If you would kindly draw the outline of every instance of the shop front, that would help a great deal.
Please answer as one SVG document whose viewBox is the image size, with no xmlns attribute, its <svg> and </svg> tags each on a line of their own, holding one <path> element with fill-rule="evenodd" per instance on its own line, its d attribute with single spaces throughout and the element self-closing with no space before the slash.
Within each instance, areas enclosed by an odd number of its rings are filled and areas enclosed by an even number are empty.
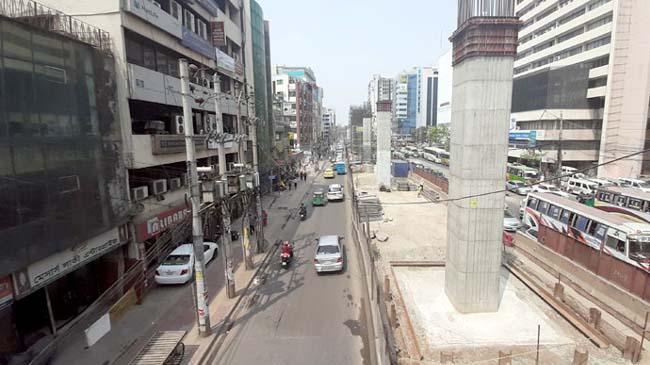
<svg viewBox="0 0 650 365">
<path fill-rule="evenodd" d="M 31 347 L 40 342 L 47 341 L 61 331 L 87 308 L 123 274 L 126 266 L 125 254 L 128 238 L 126 226 L 120 226 L 29 265 L 11 275 L 9 280 L 0 278 L 0 350 L 4 354 L 23 353 Z M 8 297 L 7 290 L 13 290 L 12 299 Z"/>
</svg>

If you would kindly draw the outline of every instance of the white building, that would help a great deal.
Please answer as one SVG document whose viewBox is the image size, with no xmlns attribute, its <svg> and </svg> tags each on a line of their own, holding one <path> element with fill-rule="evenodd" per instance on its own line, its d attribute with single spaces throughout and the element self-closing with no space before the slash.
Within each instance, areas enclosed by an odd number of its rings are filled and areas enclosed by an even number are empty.
<svg viewBox="0 0 650 365">
<path fill-rule="evenodd" d="M 650 30 L 650 3 L 646 0 L 555 0 L 549 1 L 519 0 L 515 12 L 524 23 L 519 32 L 518 54 L 514 66 L 513 116 L 517 129 L 537 131 L 535 145 L 543 152 L 543 162 L 554 163 L 557 159 L 559 128 L 562 123 L 562 157 L 564 165 L 584 168 L 644 149 L 650 88 L 649 75 L 650 59 L 648 34 Z M 624 160 L 599 169 L 599 173 L 610 177 L 639 175 L 646 172 L 642 158 Z M 511 152 L 511 157 L 519 155 L 522 150 Z"/>
<path fill-rule="evenodd" d="M 416 123 L 416 128 L 425 127 L 429 127 L 437 125 L 438 88 L 438 71 L 433 67 L 417 67 L 417 100 Z"/>
<path fill-rule="evenodd" d="M 376 118 L 377 110 L 377 101 L 392 101 L 395 96 L 395 80 L 390 78 L 385 78 L 378 74 L 374 74 L 368 85 L 368 102 L 370 103 L 371 111 L 373 118 Z"/>
<path fill-rule="evenodd" d="M 437 71 L 438 69 L 438 85 L 437 118 L 437 125 L 445 124 L 449 124 L 451 121 L 452 95 L 453 79 L 452 56 L 452 50 L 450 49 L 441 56 L 438 60 Z"/>
<path fill-rule="evenodd" d="M 322 123 L 321 127 L 322 131 L 322 136 L 323 140 L 327 142 L 331 142 L 334 136 L 332 134 L 335 127 L 336 121 L 336 115 L 334 109 L 326 109 L 322 116 Z"/>
</svg>

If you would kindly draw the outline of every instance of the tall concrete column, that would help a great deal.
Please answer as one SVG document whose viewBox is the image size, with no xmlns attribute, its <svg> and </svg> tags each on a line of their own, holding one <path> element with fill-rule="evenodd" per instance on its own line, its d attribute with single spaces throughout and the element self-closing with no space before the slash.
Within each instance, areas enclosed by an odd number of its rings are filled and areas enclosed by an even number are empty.
<svg viewBox="0 0 650 365">
<path fill-rule="evenodd" d="M 376 116 L 377 132 L 376 149 L 377 153 L 376 162 L 376 175 L 377 185 L 381 187 L 382 186 L 390 187 L 391 181 L 390 162 L 391 164 L 391 122 L 392 118 L 391 107 L 391 101 L 379 101 L 377 104 L 377 111 Z"/>
<path fill-rule="evenodd" d="M 492 0 L 495 4 L 488 6 L 489 12 L 484 9 L 491 0 L 459 0 L 459 26 L 452 36 L 454 58 L 453 63 L 453 75 L 451 133 L 449 198 L 453 199 L 497 191 L 504 188 L 506 172 L 509 122 L 511 106 L 513 63 L 517 45 L 517 30 L 520 23 L 513 15 L 514 5 L 511 0 Z M 448 233 L 445 290 L 448 297 L 458 311 L 463 313 L 490 312 L 498 310 L 501 301 L 500 278 L 504 203 L 505 197 L 504 192 L 452 201 L 448 204 Z"/>
</svg>

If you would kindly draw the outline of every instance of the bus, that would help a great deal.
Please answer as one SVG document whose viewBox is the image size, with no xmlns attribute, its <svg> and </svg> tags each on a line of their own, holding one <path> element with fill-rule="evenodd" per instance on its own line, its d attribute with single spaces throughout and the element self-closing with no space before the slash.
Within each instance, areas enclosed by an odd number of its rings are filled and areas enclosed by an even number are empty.
<svg viewBox="0 0 650 365">
<path fill-rule="evenodd" d="M 420 154 L 416 146 L 406 146 L 405 148 L 407 153 L 407 157 L 420 157 Z"/>
<path fill-rule="evenodd" d="M 534 183 L 539 181 L 539 174 L 538 170 L 521 164 L 513 163 L 507 163 L 507 170 L 508 180 L 522 181 L 526 183 Z"/>
<path fill-rule="evenodd" d="M 428 161 L 448 166 L 450 157 L 449 153 L 443 149 L 435 147 L 423 147 L 422 157 Z"/>
<path fill-rule="evenodd" d="M 609 186 L 602 186 L 596 189 L 594 206 L 599 209 L 611 213 L 627 217 L 641 222 L 650 223 L 650 193 L 644 192 L 636 188 L 629 187 Z"/>
<path fill-rule="evenodd" d="M 526 198 L 523 224 L 532 230 L 538 241 L 542 243 L 561 254 L 593 271 L 593 264 L 599 260 L 598 256 L 603 253 L 612 257 L 619 263 L 624 263 L 640 269 L 646 274 L 650 273 L 650 224 L 638 222 L 628 217 L 609 213 L 550 193 L 530 193 Z M 611 266 L 614 277 L 617 272 L 625 271 L 625 268 Z M 602 274 L 596 270 L 597 275 Z"/>
</svg>

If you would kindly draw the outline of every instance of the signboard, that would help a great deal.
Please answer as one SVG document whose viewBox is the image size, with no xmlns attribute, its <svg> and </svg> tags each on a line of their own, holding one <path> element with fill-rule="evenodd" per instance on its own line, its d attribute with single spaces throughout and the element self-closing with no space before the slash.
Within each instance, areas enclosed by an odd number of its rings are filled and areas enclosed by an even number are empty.
<svg viewBox="0 0 650 365">
<path fill-rule="evenodd" d="M 152 154 L 155 155 L 168 154 L 183 153 L 186 151 L 185 140 L 185 135 L 152 135 Z M 201 151 L 206 149 L 206 136 L 193 136 L 196 151 Z"/>
<path fill-rule="evenodd" d="M 212 45 L 216 47 L 226 46 L 226 38 L 224 25 L 224 21 L 212 21 L 210 23 L 212 39 Z"/>
<path fill-rule="evenodd" d="M 125 10 L 139 17 L 178 38 L 182 40 L 183 36 L 182 27 L 180 21 L 169 14 L 159 7 L 155 5 L 152 0 L 126 0 L 126 8 Z"/>
<path fill-rule="evenodd" d="M 233 58 L 226 53 L 216 48 L 216 52 L 217 66 L 222 69 L 232 73 L 236 72 L 235 71 L 235 62 L 234 58 Z"/>
<path fill-rule="evenodd" d="M 4 308 L 6 305 L 10 304 L 13 300 L 13 288 L 10 276 L 0 277 L 0 308 Z"/>
<path fill-rule="evenodd" d="M 516 130 L 509 132 L 509 144 L 512 145 L 520 146 L 535 147 L 537 138 L 537 130 Z"/>
<path fill-rule="evenodd" d="M 215 49 L 209 42 L 185 27 L 183 27 L 182 36 L 182 44 L 187 47 L 207 57 L 214 59 L 216 58 Z"/>
<path fill-rule="evenodd" d="M 55 280 L 60 277 L 77 269 L 87 262 L 97 258 L 126 242 L 128 235 L 126 226 L 121 226 L 112 229 L 63 251 L 54 254 L 46 258 L 31 264 L 24 269 L 20 271 L 13 273 L 13 283 L 17 296 L 23 296 Z"/>
<path fill-rule="evenodd" d="M 86 346 L 90 347 L 93 345 L 111 330 L 110 317 L 109 313 L 106 313 L 95 322 L 91 326 L 84 330 L 86 341 Z"/>
<path fill-rule="evenodd" d="M 179 206 L 159 214 L 141 223 L 137 224 L 136 231 L 138 243 L 148 239 L 154 237 L 163 231 L 178 224 L 191 215 L 191 211 L 189 207 L 185 206 Z"/>
</svg>

